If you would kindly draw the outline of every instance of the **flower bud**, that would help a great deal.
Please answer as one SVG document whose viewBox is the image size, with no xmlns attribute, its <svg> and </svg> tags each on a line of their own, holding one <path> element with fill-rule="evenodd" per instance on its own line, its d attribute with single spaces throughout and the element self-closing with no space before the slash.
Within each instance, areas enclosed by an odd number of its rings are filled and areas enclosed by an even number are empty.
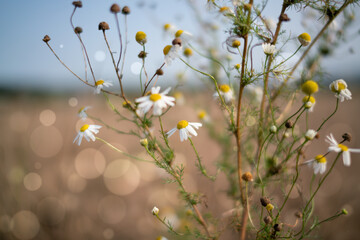
<svg viewBox="0 0 360 240">
<path fill-rule="evenodd" d="M 140 140 L 140 144 L 145 147 L 148 146 L 148 140 L 145 138 Z"/>
<path fill-rule="evenodd" d="M 98 28 L 100 30 L 104 30 L 102 31 L 109 30 L 110 29 L 109 24 L 105 22 L 100 22 Z"/>
<path fill-rule="evenodd" d="M 191 48 L 185 48 L 183 53 L 185 53 L 183 54 L 187 57 L 189 57 L 193 55 L 193 52 Z"/>
<path fill-rule="evenodd" d="M 274 125 L 270 127 L 270 132 L 272 133 L 276 133 L 277 131 L 277 127 Z"/>
<path fill-rule="evenodd" d="M 130 8 L 128 6 L 124 6 L 122 10 L 122 12 L 125 16 L 126 15 L 130 14 Z"/>
<path fill-rule="evenodd" d="M 47 35 L 45 35 L 43 39 L 44 42 L 46 43 L 50 41 L 52 39 Z"/>
<path fill-rule="evenodd" d="M 77 34 L 79 34 L 83 32 L 83 29 L 80 27 L 75 27 L 74 32 Z"/>
<path fill-rule="evenodd" d="M 180 47 L 182 44 L 182 40 L 180 38 L 176 38 L 172 41 L 172 45 L 177 45 L 177 43 Z"/>
<path fill-rule="evenodd" d="M 308 46 L 311 42 L 311 36 L 307 33 L 303 33 L 299 35 L 298 38 L 299 41 L 302 46 Z"/>
<path fill-rule="evenodd" d="M 251 173 L 250 172 L 246 172 L 242 175 L 242 179 L 247 182 L 252 181 L 253 181 L 253 177 Z"/>
<path fill-rule="evenodd" d="M 72 4 L 76 7 L 81 8 L 82 6 L 82 2 L 80 1 L 73 1 Z"/>
<path fill-rule="evenodd" d="M 161 69 L 157 69 L 156 71 L 156 75 L 159 75 L 160 76 L 164 74 L 163 70 Z"/>
<path fill-rule="evenodd" d="M 159 211 L 159 210 L 155 205 L 154 208 L 152 210 L 152 214 L 154 215 L 158 215 Z"/>
<path fill-rule="evenodd" d="M 117 4 L 113 4 L 110 9 L 111 12 L 117 14 L 115 13 L 119 13 L 121 10 L 120 6 Z"/>
<path fill-rule="evenodd" d="M 347 215 L 348 215 L 348 211 L 344 208 L 343 210 L 342 208 L 342 214 Z"/>
<path fill-rule="evenodd" d="M 310 96 L 311 95 L 317 92 L 318 92 L 319 86 L 318 88 L 318 84 L 314 81 L 312 80 L 308 80 L 302 84 L 301 88 L 304 93 Z"/>
<path fill-rule="evenodd" d="M 274 206 L 270 203 L 266 205 L 267 212 L 268 210 L 269 212 L 273 210 L 274 208 Z"/>
<path fill-rule="evenodd" d="M 310 141 L 311 139 L 312 141 L 315 137 L 317 133 L 315 130 L 311 129 L 309 129 L 305 134 L 305 138 Z"/>
<path fill-rule="evenodd" d="M 344 133 L 342 136 L 343 140 L 346 141 L 350 142 L 352 138 L 351 134 L 349 133 Z"/>
<path fill-rule="evenodd" d="M 238 48 L 241 44 L 242 43 L 238 40 L 234 40 L 232 43 L 232 47 L 234 48 Z"/>
<path fill-rule="evenodd" d="M 266 197 L 262 197 L 261 199 L 260 197 L 260 201 L 263 207 L 266 207 L 269 203 L 270 205 L 270 199 Z"/>
<path fill-rule="evenodd" d="M 147 42 L 146 35 L 147 37 L 146 33 L 145 33 L 142 31 L 138 31 L 136 34 L 135 39 L 139 44 L 143 45 Z"/>
</svg>

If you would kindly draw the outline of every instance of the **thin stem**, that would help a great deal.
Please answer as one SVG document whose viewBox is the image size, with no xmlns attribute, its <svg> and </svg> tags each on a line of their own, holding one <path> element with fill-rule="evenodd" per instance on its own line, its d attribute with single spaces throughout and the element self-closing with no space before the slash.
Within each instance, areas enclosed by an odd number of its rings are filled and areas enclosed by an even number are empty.
<svg viewBox="0 0 360 240">
<path fill-rule="evenodd" d="M 318 133 L 320 130 L 327 121 L 337 112 L 339 103 L 339 99 L 337 98 L 336 106 L 335 109 L 332 114 L 330 114 L 328 118 L 327 117 L 319 127 L 317 130 Z"/>
<path fill-rule="evenodd" d="M 197 165 L 201 173 L 206 177 L 213 181 L 216 179 L 216 176 L 210 176 L 208 175 L 206 170 L 202 164 L 201 159 L 197 150 L 191 139 L 192 138 L 188 138 L 189 141 L 196 155 L 198 163 Z"/>
<path fill-rule="evenodd" d="M 154 79 L 157 74 L 156 71 L 155 73 L 151 78 L 146 85 L 142 94 L 144 96 L 148 87 L 153 79 Z M 159 70 L 161 70 L 165 65 L 165 63 L 164 63 L 160 66 Z"/>
<path fill-rule="evenodd" d="M 114 13 L 115 16 L 117 29 L 119 37 L 120 49 L 119 58 L 116 65 L 116 71 L 118 71 L 119 64 L 121 60 L 123 49 L 122 51 L 123 46 L 122 41 L 122 37 L 120 29 L 120 26 L 118 18 L 117 13 Z"/>
<path fill-rule="evenodd" d="M 121 80 L 123 76 L 124 63 L 125 63 L 127 49 L 128 43 L 128 32 L 127 19 L 127 15 L 125 15 L 125 45 L 123 55 L 121 68 L 120 73 Z M 120 55 L 119 60 L 120 62 L 121 57 Z M 118 67 L 118 64 L 117 65 Z"/>
<path fill-rule="evenodd" d="M 181 236 L 183 236 L 183 234 L 181 234 L 175 231 L 171 225 L 167 223 L 162 219 L 158 216 L 158 214 L 153 215 L 163 224 L 173 233 L 176 235 Z"/>
</svg>

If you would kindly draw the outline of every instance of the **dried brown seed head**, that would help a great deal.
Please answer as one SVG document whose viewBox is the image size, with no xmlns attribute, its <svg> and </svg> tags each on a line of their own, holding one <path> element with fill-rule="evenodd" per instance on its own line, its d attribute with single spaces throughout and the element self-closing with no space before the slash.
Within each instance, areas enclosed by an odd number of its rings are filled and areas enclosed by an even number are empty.
<svg viewBox="0 0 360 240">
<path fill-rule="evenodd" d="M 253 181 L 253 177 L 251 173 L 250 172 L 246 172 L 242 175 L 242 179 L 247 182 L 252 181 Z"/>
<path fill-rule="evenodd" d="M 342 136 L 343 140 L 346 141 L 350 142 L 352 138 L 351 134 L 349 133 L 344 133 Z"/>
<path fill-rule="evenodd" d="M 110 29 L 109 24 L 105 22 L 100 22 L 98 28 L 100 30 L 104 30 L 102 31 L 109 30 Z"/>
<path fill-rule="evenodd" d="M 177 45 L 181 46 L 182 44 L 182 40 L 180 38 L 176 38 L 172 41 L 172 45 Z"/>
<path fill-rule="evenodd" d="M 147 57 L 147 53 L 145 51 L 141 51 L 138 55 L 139 58 L 143 59 Z"/>
<path fill-rule="evenodd" d="M 265 218 L 264 216 L 264 220 L 265 224 L 270 224 L 272 222 L 272 218 L 270 216 L 266 216 Z"/>
<path fill-rule="evenodd" d="M 75 27 L 74 32 L 77 34 L 79 34 L 83 32 L 83 29 L 80 27 Z"/>
<path fill-rule="evenodd" d="M 128 6 L 124 6 L 122 10 L 122 12 L 125 16 L 126 15 L 130 14 L 130 8 Z"/>
<path fill-rule="evenodd" d="M 292 121 L 288 120 L 287 122 L 286 120 L 285 127 L 288 128 L 292 128 L 293 126 L 293 125 Z"/>
<path fill-rule="evenodd" d="M 164 74 L 163 70 L 161 69 L 157 69 L 156 72 L 156 74 L 160 76 Z"/>
<path fill-rule="evenodd" d="M 117 14 L 115 13 L 119 13 L 121 10 L 120 6 L 119 5 L 115 3 L 115 4 L 112 5 L 110 9 L 111 12 Z"/>
<path fill-rule="evenodd" d="M 276 224 L 274 225 L 274 229 L 276 232 L 280 232 L 282 229 L 282 223 L 278 224 Z"/>
<path fill-rule="evenodd" d="M 280 21 L 284 21 L 285 22 L 290 21 L 290 19 L 287 14 L 284 13 L 280 15 Z"/>
<path fill-rule="evenodd" d="M 320 134 L 318 133 L 316 133 L 315 138 L 315 139 L 319 139 L 320 138 Z"/>
<path fill-rule="evenodd" d="M 82 2 L 80 1 L 73 1 L 72 4 L 76 7 L 81 8 L 82 6 Z"/>
<path fill-rule="evenodd" d="M 266 207 L 270 202 L 270 199 L 266 197 L 262 197 L 261 196 L 260 201 L 262 205 L 262 206 Z"/>
<path fill-rule="evenodd" d="M 47 35 L 45 35 L 43 39 L 44 42 L 46 43 L 50 41 L 52 39 Z"/>
</svg>

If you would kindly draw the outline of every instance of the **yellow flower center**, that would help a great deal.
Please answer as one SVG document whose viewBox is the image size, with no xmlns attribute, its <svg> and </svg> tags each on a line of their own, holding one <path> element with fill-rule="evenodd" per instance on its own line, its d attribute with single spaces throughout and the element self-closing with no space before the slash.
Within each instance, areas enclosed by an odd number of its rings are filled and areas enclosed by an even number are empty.
<svg viewBox="0 0 360 240">
<path fill-rule="evenodd" d="M 220 91 L 224 92 L 225 93 L 230 91 L 230 89 L 229 85 L 225 84 L 224 84 L 220 86 Z"/>
<path fill-rule="evenodd" d="M 238 71 L 240 68 L 240 64 L 236 64 L 235 67 Z"/>
<path fill-rule="evenodd" d="M 304 102 L 302 103 L 311 102 L 313 105 L 315 102 L 315 98 L 311 96 L 305 96 L 302 101 Z"/>
<path fill-rule="evenodd" d="M 322 155 L 317 155 L 315 158 L 315 160 L 319 163 L 326 163 L 326 158 Z"/>
<path fill-rule="evenodd" d="M 309 80 L 305 82 L 302 86 L 302 90 L 305 94 L 310 95 L 317 92 L 318 90 L 318 85 L 315 81 L 311 80 Z"/>
<path fill-rule="evenodd" d="M 307 33 L 306 32 L 301 34 L 297 37 L 304 40 L 308 42 L 311 42 L 311 36 Z"/>
<path fill-rule="evenodd" d="M 82 132 L 86 131 L 89 127 L 89 126 L 90 125 L 87 124 L 83 125 L 80 129 L 81 133 Z"/>
<path fill-rule="evenodd" d="M 164 47 L 163 51 L 164 55 L 167 55 L 172 47 L 171 45 L 168 45 Z"/>
<path fill-rule="evenodd" d="M 104 82 L 104 80 L 100 80 L 96 81 L 95 85 L 98 86 L 98 85 L 102 85 Z"/>
<path fill-rule="evenodd" d="M 178 122 L 177 127 L 179 130 L 184 128 L 188 126 L 188 121 L 184 120 L 182 120 Z"/>
<path fill-rule="evenodd" d="M 238 40 L 234 40 L 232 43 L 232 47 L 236 48 L 240 46 L 241 44 L 242 43 Z"/>
<path fill-rule="evenodd" d="M 151 94 L 150 96 L 150 100 L 154 102 L 155 102 L 161 99 L 161 95 L 159 94 Z"/>
<path fill-rule="evenodd" d="M 184 31 L 182 30 L 178 30 L 175 34 L 176 39 L 177 38 L 181 36 Z"/>
<path fill-rule="evenodd" d="M 164 25 L 164 30 L 169 30 L 171 28 L 171 24 L 168 23 Z"/>
<path fill-rule="evenodd" d="M 343 152 L 348 151 L 348 147 L 342 144 L 338 144 L 338 146 L 341 150 Z"/>
<path fill-rule="evenodd" d="M 266 205 L 266 209 L 269 211 L 272 211 L 274 208 L 274 206 L 270 203 Z"/>
<path fill-rule="evenodd" d="M 188 57 L 192 55 L 193 55 L 193 53 L 192 49 L 188 48 L 187 47 L 184 51 L 184 55 Z"/>
<path fill-rule="evenodd" d="M 219 10 L 219 12 L 221 12 L 222 13 L 230 10 L 229 7 L 225 6 L 223 8 L 222 6 Z"/>
<path fill-rule="evenodd" d="M 200 119 L 204 119 L 206 117 L 207 113 L 203 110 L 201 110 L 198 114 L 198 118 Z"/>
<path fill-rule="evenodd" d="M 146 42 L 146 34 L 144 32 L 140 31 L 138 33 L 137 31 L 135 38 L 138 43 L 143 44 Z"/>
<path fill-rule="evenodd" d="M 331 90 L 334 92 L 338 93 L 342 90 L 346 89 L 346 85 L 340 82 L 338 82 L 336 83 L 331 85 Z M 335 89 L 335 84 L 337 84 L 338 90 Z"/>
</svg>

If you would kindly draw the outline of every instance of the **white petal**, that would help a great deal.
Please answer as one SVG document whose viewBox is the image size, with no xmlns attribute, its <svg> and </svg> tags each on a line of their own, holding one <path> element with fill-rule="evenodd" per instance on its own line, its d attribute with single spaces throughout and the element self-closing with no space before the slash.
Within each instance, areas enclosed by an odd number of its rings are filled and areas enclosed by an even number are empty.
<svg viewBox="0 0 360 240">
<path fill-rule="evenodd" d="M 135 99 L 135 102 L 140 103 L 138 102 L 143 102 L 149 100 L 149 96 L 145 96 Z"/>
<path fill-rule="evenodd" d="M 319 169 L 320 167 L 319 171 L 321 175 L 322 174 L 325 173 L 326 169 L 326 163 L 320 163 L 319 166 L 320 164 Z"/>
<path fill-rule="evenodd" d="M 178 128 L 174 128 L 170 130 L 166 133 L 167 137 L 169 137 L 175 133 L 177 129 Z"/>
<path fill-rule="evenodd" d="M 360 153 L 360 149 L 348 149 L 349 152 Z"/>
<path fill-rule="evenodd" d="M 167 94 L 170 92 L 171 88 L 172 87 L 168 87 L 167 89 L 162 92 L 162 94 L 166 95 Z"/>
<path fill-rule="evenodd" d="M 202 127 L 202 123 L 193 122 L 189 122 L 189 125 L 195 128 L 195 129 L 199 129 L 199 127 Z"/>
<path fill-rule="evenodd" d="M 191 125 L 188 125 L 186 128 L 189 133 L 195 136 L 197 136 L 197 133 L 196 132 Z"/>
<path fill-rule="evenodd" d="M 348 151 L 343 151 L 342 156 L 343 158 L 343 162 L 345 166 L 349 166 L 351 165 L 350 152 Z"/>
</svg>

